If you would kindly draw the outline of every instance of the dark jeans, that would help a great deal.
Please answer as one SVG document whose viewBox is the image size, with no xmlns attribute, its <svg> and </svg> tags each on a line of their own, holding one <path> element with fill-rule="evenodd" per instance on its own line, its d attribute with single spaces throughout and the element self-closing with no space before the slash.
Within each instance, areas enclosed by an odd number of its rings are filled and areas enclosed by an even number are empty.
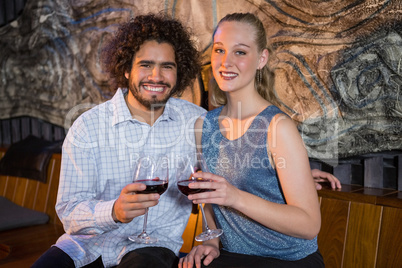
<svg viewBox="0 0 402 268">
<path fill-rule="evenodd" d="M 278 268 L 318 268 L 325 267 L 322 256 L 318 250 L 314 253 L 300 260 L 294 261 L 285 261 L 272 258 L 240 254 L 227 252 L 228 251 L 221 250 L 220 255 L 217 259 L 213 260 L 209 266 L 202 265 L 202 267 L 209 268 L 265 268 L 269 267 Z"/>
<path fill-rule="evenodd" d="M 133 268 L 167 268 L 178 267 L 178 257 L 169 249 L 161 247 L 145 247 L 137 249 L 126 254 L 122 259 L 119 265 L 114 267 L 118 268 L 128 267 Z M 32 268 L 75 268 L 73 260 L 64 251 L 54 246 L 47 251 L 33 264 Z M 83 267 L 88 268 L 104 268 L 101 257 L 97 258 L 99 259 Z"/>
</svg>

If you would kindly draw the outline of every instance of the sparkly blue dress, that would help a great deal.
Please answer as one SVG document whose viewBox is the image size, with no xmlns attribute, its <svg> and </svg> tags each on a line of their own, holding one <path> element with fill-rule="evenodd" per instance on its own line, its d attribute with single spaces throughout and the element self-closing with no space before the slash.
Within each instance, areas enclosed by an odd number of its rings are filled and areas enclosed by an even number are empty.
<svg viewBox="0 0 402 268">
<path fill-rule="evenodd" d="M 223 107 L 218 108 L 208 112 L 204 120 L 202 138 L 203 151 L 211 172 L 225 178 L 240 190 L 246 191 L 269 201 L 281 204 L 286 204 L 276 172 L 271 166 L 266 146 L 267 138 L 267 130 L 270 122 L 275 115 L 282 112 L 278 107 L 271 105 L 266 108 L 254 119 L 249 128 L 241 137 L 235 140 L 228 140 L 220 132 L 218 119 Z M 317 251 L 317 238 L 310 240 L 292 237 L 272 230 L 252 220 L 243 214 L 231 208 L 214 204 L 213 209 L 215 214 L 217 226 L 225 231 L 221 238 L 224 250 L 235 253 L 268 257 L 284 260 L 299 260 Z M 261 211 L 261 213 L 269 213 L 269 211 Z"/>
</svg>

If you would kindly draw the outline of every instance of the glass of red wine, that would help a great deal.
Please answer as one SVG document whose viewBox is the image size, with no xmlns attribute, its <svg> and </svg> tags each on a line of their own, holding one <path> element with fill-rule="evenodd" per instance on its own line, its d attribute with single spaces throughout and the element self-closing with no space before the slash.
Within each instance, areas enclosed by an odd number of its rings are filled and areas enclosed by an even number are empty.
<svg viewBox="0 0 402 268">
<path fill-rule="evenodd" d="M 189 188 L 189 184 L 194 182 L 211 181 L 201 178 L 194 178 L 193 174 L 197 172 L 210 172 L 207 166 L 206 162 L 202 153 L 198 152 L 187 156 L 178 163 L 177 174 L 177 186 L 180 192 L 186 196 L 192 194 L 203 193 L 201 192 L 211 191 L 211 189 Z M 196 236 L 195 241 L 205 241 L 213 239 L 218 237 L 223 234 L 223 230 L 219 229 L 210 229 L 208 226 L 203 207 L 203 204 L 199 204 L 202 213 L 203 221 L 203 225 L 204 229 L 202 233 Z"/>
<path fill-rule="evenodd" d="M 160 155 L 156 156 L 145 156 L 140 158 L 135 169 L 134 174 L 133 183 L 142 183 L 146 185 L 146 189 L 142 191 L 135 192 L 135 194 L 146 194 L 157 193 L 161 195 L 167 190 L 168 186 L 168 157 L 165 155 Z M 148 216 L 148 207 L 146 210 L 144 217 L 143 230 L 141 234 L 129 236 L 128 239 L 136 243 L 151 244 L 156 242 L 159 240 L 157 238 L 149 236 L 146 231 L 147 222 Z"/>
</svg>

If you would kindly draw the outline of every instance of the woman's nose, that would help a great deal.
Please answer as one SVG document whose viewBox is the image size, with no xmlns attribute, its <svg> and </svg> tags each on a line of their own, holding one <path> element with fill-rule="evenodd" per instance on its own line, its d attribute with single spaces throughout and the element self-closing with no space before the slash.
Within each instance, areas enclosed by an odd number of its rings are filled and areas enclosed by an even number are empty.
<svg viewBox="0 0 402 268">
<path fill-rule="evenodd" d="M 223 57 L 222 62 L 222 66 L 227 67 L 229 67 L 233 65 L 232 60 L 229 54 L 227 54 Z"/>
</svg>

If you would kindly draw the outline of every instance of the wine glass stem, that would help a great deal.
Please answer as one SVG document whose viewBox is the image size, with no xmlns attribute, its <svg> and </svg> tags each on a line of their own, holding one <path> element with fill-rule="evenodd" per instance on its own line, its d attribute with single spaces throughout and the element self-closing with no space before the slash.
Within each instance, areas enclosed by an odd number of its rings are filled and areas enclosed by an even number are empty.
<svg viewBox="0 0 402 268">
<path fill-rule="evenodd" d="M 142 233 L 146 233 L 147 220 L 148 216 L 148 208 L 146 208 L 146 211 L 144 215 L 143 231 Z"/>
<path fill-rule="evenodd" d="M 200 209 L 201 209 L 203 220 L 203 225 L 205 229 L 206 232 L 210 232 L 210 230 L 208 226 L 205 214 L 203 207 L 203 204 L 199 204 Z"/>
</svg>

